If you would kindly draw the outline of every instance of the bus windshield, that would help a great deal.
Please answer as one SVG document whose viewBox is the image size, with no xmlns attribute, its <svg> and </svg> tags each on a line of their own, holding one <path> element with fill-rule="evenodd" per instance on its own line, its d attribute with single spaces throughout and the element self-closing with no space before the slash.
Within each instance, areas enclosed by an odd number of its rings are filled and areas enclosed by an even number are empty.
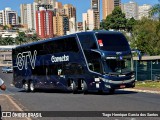
<svg viewBox="0 0 160 120">
<path fill-rule="evenodd" d="M 105 65 L 106 63 L 105 67 L 106 65 L 105 69 L 105 73 L 111 73 L 109 72 L 114 73 L 112 72 L 121 73 L 119 74 L 127 73 L 133 71 L 132 61 L 133 63 L 132 58 L 131 56 L 120 56 L 119 58 L 113 57 L 106 57 Z"/>
<path fill-rule="evenodd" d="M 130 50 L 128 43 L 124 35 L 123 34 L 119 34 L 118 32 L 118 34 L 112 33 L 97 33 L 96 36 L 98 41 L 99 47 L 101 50 L 110 51 L 123 51 Z"/>
</svg>

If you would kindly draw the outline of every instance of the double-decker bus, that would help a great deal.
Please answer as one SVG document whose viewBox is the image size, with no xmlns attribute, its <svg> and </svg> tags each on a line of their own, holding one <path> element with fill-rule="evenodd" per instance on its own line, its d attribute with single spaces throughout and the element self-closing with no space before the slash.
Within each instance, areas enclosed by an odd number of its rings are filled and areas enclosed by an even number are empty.
<svg viewBox="0 0 160 120">
<path fill-rule="evenodd" d="M 110 93 L 114 93 L 115 89 L 127 88 L 131 88 L 135 86 L 135 76 L 133 70 L 133 61 L 130 47 L 127 40 L 123 34 L 119 32 L 109 31 L 89 31 L 85 32 L 81 32 L 65 36 L 52 38 L 19 46 L 12 50 L 13 64 L 13 82 L 16 88 L 23 88 L 27 91 L 33 92 L 37 89 L 55 89 L 68 90 L 74 92 L 72 93 L 81 92 L 87 93 L 89 91 L 96 91 L 100 92 L 107 91 Z"/>
</svg>

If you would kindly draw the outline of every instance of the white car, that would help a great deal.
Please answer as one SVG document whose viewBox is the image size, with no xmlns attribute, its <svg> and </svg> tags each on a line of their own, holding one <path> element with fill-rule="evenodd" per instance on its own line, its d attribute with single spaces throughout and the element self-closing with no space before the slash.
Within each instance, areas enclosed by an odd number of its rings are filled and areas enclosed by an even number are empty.
<svg viewBox="0 0 160 120">
<path fill-rule="evenodd" d="M 13 67 L 9 66 L 6 66 L 2 67 L 2 72 L 5 73 L 12 73 L 13 71 Z"/>
</svg>

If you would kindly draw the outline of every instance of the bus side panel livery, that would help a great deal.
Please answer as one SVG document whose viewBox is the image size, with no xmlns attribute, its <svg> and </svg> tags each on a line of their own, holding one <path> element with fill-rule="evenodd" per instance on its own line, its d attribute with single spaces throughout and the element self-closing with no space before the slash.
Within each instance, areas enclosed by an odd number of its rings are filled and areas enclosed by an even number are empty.
<svg viewBox="0 0 160 120">
<path fill-rule="evenodd" d="M 29 91 L 33 92 L 37 89 L 60 89 L 72 91 L 75 93 L 79 91 L 83 91 L 85 93 L 89 91 L 108 91 L 113 94 L 115 89 L 127 88 L 134 87 L 135 83 L 133 68 L 133 62 L 130 48 L 128 43 L 126 39 L 123 34 L 118 32 L 101 31 L 95 32 L 92 31 L 88 32 L 82 32 L 64 36 L 36 42 L 16 47 L 12 52 L 13 62 L 13 82 L 16 88 L 24 88 L 27 92 Z"/>
</svg>

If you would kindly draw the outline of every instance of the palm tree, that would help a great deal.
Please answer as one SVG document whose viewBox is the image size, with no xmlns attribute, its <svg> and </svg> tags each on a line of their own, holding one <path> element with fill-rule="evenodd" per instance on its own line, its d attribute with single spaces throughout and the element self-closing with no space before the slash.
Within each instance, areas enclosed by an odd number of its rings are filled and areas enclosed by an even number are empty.
<svg viewBox="0 0 160 120">
<path fill-rule="evenodd" d="M 155 4 L 151 9 L 149 13 L 151 17 L 157 15 L 158 15 L 159 22 L 160 20 L 160 3 L 157 3 L 159 4 Z M 160 0 L 158 1 L 160 2 Z"/>
<path fill-rule="evenodd" d="M 158 15 L 158 18 L 159 22 L 156 28 L 156 32 L 159 36 L 160 28 L 160 3 L 157 3 L 159 4 L 155 4 L 151 9 L 149 13 L 151 17 L 152 16 Z M 160 2 L 160 0 L 158 0 L 159 2 Z"/>
</svg>

